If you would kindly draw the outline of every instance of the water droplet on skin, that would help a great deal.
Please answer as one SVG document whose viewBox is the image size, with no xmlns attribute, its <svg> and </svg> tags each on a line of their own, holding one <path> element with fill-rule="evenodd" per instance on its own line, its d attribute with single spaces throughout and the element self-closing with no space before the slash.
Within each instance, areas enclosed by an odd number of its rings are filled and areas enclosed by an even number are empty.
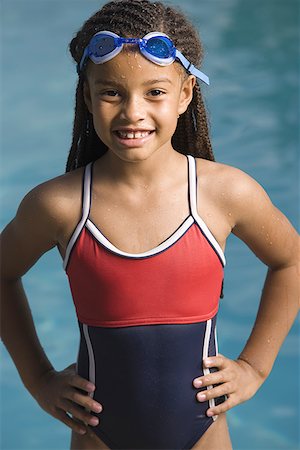
<svg viewBox="0 0 300 450">
<path fill-rule="evenodd" d="M 125 75 L 121 75 L 121 78 L 124 79 L 127 77 Z"/>
<path fill-rule="evenodd" d="M 228 212 L 228 216 L 232 216 L 232 213 L 230 212 Z"/>
<path fill-rule="evenodd" d="M 267 339 L 267 343 L 270 344 L 271 340 L 269 339 Z"/>
</svg>

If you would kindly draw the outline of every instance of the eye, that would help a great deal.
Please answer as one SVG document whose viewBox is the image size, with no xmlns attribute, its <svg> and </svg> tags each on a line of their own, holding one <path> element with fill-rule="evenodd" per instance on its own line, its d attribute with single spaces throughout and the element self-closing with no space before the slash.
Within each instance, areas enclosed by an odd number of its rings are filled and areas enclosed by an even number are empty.
<svg viewBox="0 0 300 450">
<path fill-rule="evenodd" d="M 117 97 L 119 95 L 118 91 L 114 90 L 108 90 L 101 92 L 101 95 L 112 97 Z"/>
<path fill-rule="evenodd" d="M 154 89 L 150 91 L 150 95 L 154 97 L 157 97 L 162 95 L 166 93 L 159 89 Z"/>
</svg>

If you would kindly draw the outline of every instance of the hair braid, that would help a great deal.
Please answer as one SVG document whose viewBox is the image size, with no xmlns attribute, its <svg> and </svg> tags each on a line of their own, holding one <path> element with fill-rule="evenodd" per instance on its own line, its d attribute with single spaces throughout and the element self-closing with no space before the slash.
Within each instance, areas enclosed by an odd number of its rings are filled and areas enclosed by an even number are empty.
<svg viewBox="0 0 300 450">
<path fill-rule="evenodd" d="M 175 45 L 186 57 L 193 64 L 198 67 L 203 59 L 203 49 L 197 31 L 192 24 L 180 10 L 157 1 L 153 3 L 149 0 L 116 0 L 106 4 L 84 23 L 82 27 L 71 41 L 69 45 L 70 52 L 75 62 L 79 63 L 85 47 L 96 32 L 107 29 L 123 36 L 141 37 L 152 31 L 160 31 L 166 33 L 173 41 Z M 172 143 L 176 151 L 185 154 L 192 154 L 206 159 L 215 160 L 209 136 L 209 130 L 205 108 L 199 85 L 196 83 L 193 94 L 193 98 L 186 112 L 179 118 L 177 127 L 172 139 Z M 70 171 L 85 165 L 89 162 L 97 159 L 107 151 L 107 147 L 100 139 L 95 131 L 92 118 L 85 103 L 83 93 L 83 75 L 79 79 L 76 91 L 75 111 L 72 142 L 65 171 Z"/>
<path fill-rule="evenodd" d="M 206 112 L 199 85 L 196 83 L 193 94 L 193 99 L 186 112 L 180 118 L 175 132 L 172 139 L 172 143 L 175 149 L 179 152 L 185 154 L 187 153 L 192 154 L 197 157 L 200 157 L 214 161 L 215 160 L 209 136 L 209 125 Z"/>
<path fill-rule="evenodd" d="M 194 107 L 196 111 L 195 117 L 196 121 L 196 129 L 197 133 L 196 133 L 199 144 L 198 148 L 200 152 L 202 148 L 205 149 L 205 155 L 203 155 L 204 158 L 214 161 L 215 160 L 210 139 L 209 132 L 209 123 L 206 110 L 203 99 L 201 93 L 200 87 L 197 83 L 194 90 L 194 96 L 192 102 L 191 102 Z"/>
<path fill-rule="evenodd" d="M 195 135 L 194 139 L 196 140 L 195 151 L 195 156 L 199 156 L 210 160 L 214 160 L 213 152 L 209 135 L 209 124 L 207 116 L 206 110 L 203 99 L 201 93 L 200 87 L 197 82 L 194 88 L 194 93 L 192 101 L 190 107 L 192 111 L 191 123 L 193 123 L 194 131 Z"/>
</svg>

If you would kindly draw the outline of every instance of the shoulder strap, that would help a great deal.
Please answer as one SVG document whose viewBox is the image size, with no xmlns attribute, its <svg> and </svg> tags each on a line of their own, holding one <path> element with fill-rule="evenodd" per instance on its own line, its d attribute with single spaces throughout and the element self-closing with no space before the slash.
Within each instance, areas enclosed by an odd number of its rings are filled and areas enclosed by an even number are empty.
<svg viewBox="0 0 300 450">
<path fill-rule="evenodd" d="M 82 217 L 81 221 L 84 223 L 88 218 L 90 213 L 91 203 L 91 197 L 92 175 L 92 162 L 91 162 L 85 167 L 83 181 L 83 185 L 82 190 L 83 188 L 82 197 Z"/>
<path fill-rule="evenodd" d="M 90 213 L 91 203 L 91 196 L 92 174 L 92 162 L 85 167 L 84 172 L 82 183 L 82 214 L 81 218 L 74 231 L 67 245 L 65 257 L 63 262 L 63 266 L 66 271 L 72 249 L 74 246 L 88 218 Z"/>
<path fill-rule="evenodd" d="M 223 266 L 225 266 L 226 262 L 225 256 L 222 249 L 217 241 L 203 220 L 199 215 L 197 209 L 197 173 L 196 158 L 191 155 L 187 155 L 189 163 L 189 200 L 191 213 L 193 217 L 198 224 L 202 232 L 206 237 L 212 246 L 215 250 Z M 223 283 L 220 296 L 223 297 Z"/>
<path fill-rule="evenodd" d="M 194 218 L 197 214 L 197 180 L 196 163 L 196 159 L 191 155 L 187 155 L 188 159 L 189 167 L 189 201 L 191 213 Z"/>
</svg>

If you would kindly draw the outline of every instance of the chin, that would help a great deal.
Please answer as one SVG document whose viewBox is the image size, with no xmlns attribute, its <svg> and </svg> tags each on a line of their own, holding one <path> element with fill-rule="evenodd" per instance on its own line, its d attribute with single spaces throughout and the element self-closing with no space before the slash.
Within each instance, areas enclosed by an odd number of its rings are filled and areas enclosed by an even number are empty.
<svg viewBox="0 0 300 450">
<path fill-rule="evenodd" d="M 115 150 L 110 150 L 115 156 L 125 162 L 135 163 L 144 161 L 152 157 L 152 155 L 156 153 L 158 149 L 154 150 L 151 150 L 143 148 L 133 148 L 129 149 Z"/>
</svg>

